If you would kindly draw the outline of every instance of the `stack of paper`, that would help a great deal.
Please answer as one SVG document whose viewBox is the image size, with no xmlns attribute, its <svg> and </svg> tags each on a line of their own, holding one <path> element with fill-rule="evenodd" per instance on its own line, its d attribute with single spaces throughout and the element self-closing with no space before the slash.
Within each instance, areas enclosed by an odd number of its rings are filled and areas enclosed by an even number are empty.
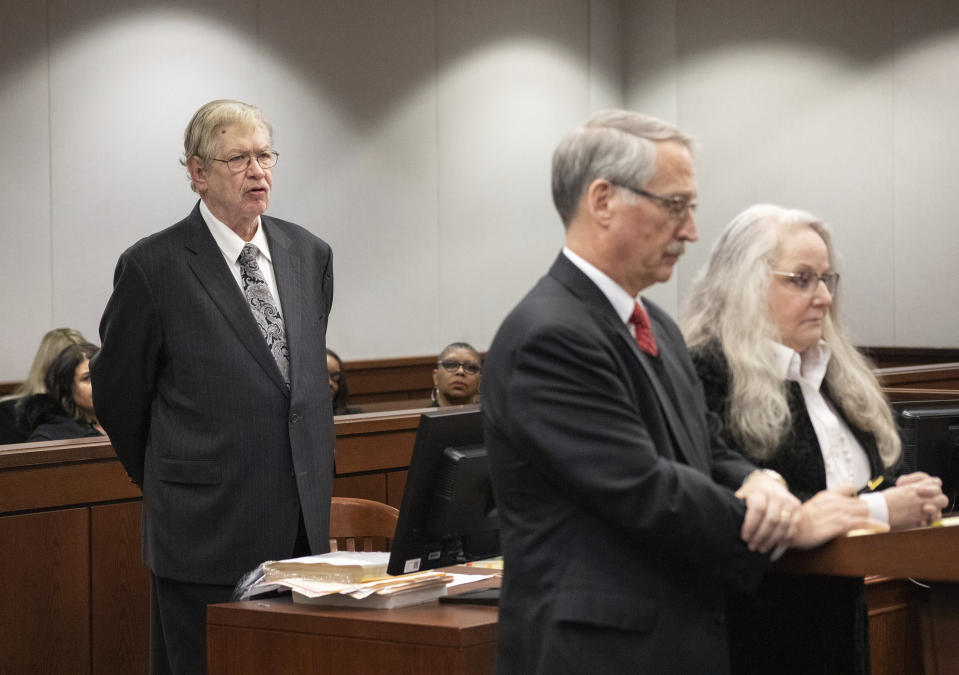
<svg viewBox="0 0 959 675">
<path fill-rule="evenodd" d="M 247 598 L 270 590 L 287 589 L 293 591 L 293 601 L 314 604 L 379 608 L 399 607 L 427 602 L 446 594 L 446 586 L 455 577 L 441 572 L 426 572 L 391 577 L 385 575 L 390 553 L 386 552 L 359 552 L 339 551 L 325 554 L 263 563 L 243 585 L 242 598 Z"/>
<path fill-rule="evenodd" d="M 360 552 L 339 551 L 329 553 L 277 561 L 268 561 L 262 565 L 265 582 L 271 583 L 290 578 L 300 578 L 339 583 L 356 583 L 385 575 L 390 555 L 388 552 Z"/>
<path fill-rule="evenodd" d="M 323 605 L 351 607 L 388 608 L 400 607 L 429 602 L 439 597 L 446 595 L 449 582 L 453 580 L 453 576 L 440 572 L 431 571 L 377 579 L 363 583 L 351 584 L 337 584 L 314 582 L 306 580 L 289 580 L 281 584 L 293 591 L 294 602 Z"/>
</svg>

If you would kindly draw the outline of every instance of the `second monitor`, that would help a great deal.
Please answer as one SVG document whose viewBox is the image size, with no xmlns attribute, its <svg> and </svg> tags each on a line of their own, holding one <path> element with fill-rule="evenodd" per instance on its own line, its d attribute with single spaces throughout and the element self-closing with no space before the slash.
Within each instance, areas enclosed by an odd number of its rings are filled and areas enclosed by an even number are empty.
<svg viewBox="0 0 959 675">
<path fill-rule="evenodd" d="M 483 440 L 481 412 L 476 405 L 453 408 L 445 408 L 421 414 L 388 568 L 388 574 L 402 574 L 467 562 L 500 554 L 498 519 L 489 476 L 488 462 Z"/>
</svg>

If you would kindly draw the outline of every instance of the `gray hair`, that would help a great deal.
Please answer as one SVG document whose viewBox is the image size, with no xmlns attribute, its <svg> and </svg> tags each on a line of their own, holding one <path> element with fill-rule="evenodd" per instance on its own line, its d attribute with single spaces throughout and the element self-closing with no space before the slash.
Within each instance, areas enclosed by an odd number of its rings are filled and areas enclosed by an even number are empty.
<svg viewBox="0 0 959 675">
<path fill-rule="evenodd" d="M 238 125 L 246 129 L 264 128 L 268 135 L 271 147 L 273 143 L 273 131 L 272 126 L 258 107 L 237 100 L 219 99 L 207 103 L 196 112 L 187 126 L 184 135 L 184 155 L 180 162 L 183 166 L 187 166 L 188 161 L 195 156 L 201 160 L 204 168 L 208 168 L 216 150 L 217 132 L 228 126 Z M 191 189 L 197 193 L 197 189 L 191 177 L 190 182 Z"/>
<path fill-rule="evenodd" d="M 837 258 L 828 226 L 809 212 L 760 203 L 744 210 L 727 225 L 714 245 L 706 265 L 698 272 L 682 313 L 682 327 L 689 349 L 718 344 L 728 362 L 731 378 L 728 418 L 724 421 L 731 435 L 749 455 L 765 460 L 777 449 L 792 422 L 787 399 L 787 384 L 777 372 L 775 354 L 770 341 L 781 341 L 781 336 L 768 314 L 768 292 L 774 265 L 780 257 L 780 243 L 784 232 L 805 227 L 817 232 L 827 246 L 830 270 L 837 271 Z M 856 427 L 874 434 L 884 464 L 891 467 L 901 456 L 901 443 L 886 400 L 865 358 L 855 349 L 839 322 L 839 298 L 835 296 L 823 323 L 822 337 L 832 352 L 825 378 L 831 392 L 842 405 L 843 412 Z"/>
<path fill-rule="evenodd" d="M 651 116 L 624 110 L 605 110 L 596 114 L 582 126 L 568 134 L 557 147 L 552 157 L 552 189 L 553 201 L 565 227 L 569 226 L 588 187 L 594 180 L 605 178 L 615 185 L 641 187 L 654 177 L 656 170 L 656 142 L 675 141 L 692 151 L 693 145 L 692 138 L 680 132 L 675 126 Z"/>
</svg>

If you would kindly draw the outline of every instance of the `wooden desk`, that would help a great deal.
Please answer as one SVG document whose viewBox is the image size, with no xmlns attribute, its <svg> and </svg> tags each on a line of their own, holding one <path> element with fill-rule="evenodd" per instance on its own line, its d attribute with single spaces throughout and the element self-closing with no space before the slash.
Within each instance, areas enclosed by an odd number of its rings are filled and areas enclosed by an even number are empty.
<svg viewBox="0 0 959 675">
<path fill-rule="evenodd" d="M 263 673 L 308 673 L 312 675 L 343 673 L 354 675 L 491 675 L 495 668 L 497 608 L 489 606 L 432 603 L 390 610 L 364 610 L 298 605 L 285 598 L 211 605 L 207 613 L 208 675 L 259 675 Z M 452 592 L 498 584 L 498 578 L 454 588 Z M 475 568 L 460 568 L 459 572 L 489 573 Z"/>
<path fill-rule="evenodd" d="M 773 568 L 780 572 L 802 574 L 820 574 L 863 577 L 873 575 L 918 579 L 928 584 L 928 603 L 922 607 L 922 644 L 923 672 L 927 675 L 959 675 L 959 524 L 948 527 L 925 528 L 864 536 L 840 538 L 812 551 L 789 551 Z"/>
</svg>

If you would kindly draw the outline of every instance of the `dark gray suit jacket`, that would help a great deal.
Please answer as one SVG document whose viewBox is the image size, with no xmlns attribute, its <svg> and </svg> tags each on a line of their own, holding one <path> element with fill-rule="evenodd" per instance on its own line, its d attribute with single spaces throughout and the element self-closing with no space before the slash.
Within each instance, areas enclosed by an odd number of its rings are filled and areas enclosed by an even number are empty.
<svg viewBox="0 0 959 675">
<path fill-rule="evenodd" d="M 562 254 L 549 271 L 504 321 L 485 359 L 483 389 L 484 430 L 500 518 L 505 576 L 500 600 L 498 673 L 618 672 L 628 664 L 628 672 L 725 673 L 728 669 L 723 606 L 723 585 L 756 586 L 766 566 L 768 557 L 749 552 L 739 537 L 746 506 L 732 492 L 754 467 L 722 443 L 677 327 L 656 305 L 646 302 L 660 350 L 659 359 L 640 352 L 631 333 L 598 288 Z"/>
<path fill-rule="evenodd" d="M 270 248 L 290 354 L 291 386 L 289 392 L 243 295 L 197 207 L 184 220 L 135 244 L 121 255 L 115 272 L 114 289 L 100 324 L 102 348 L 91 365 L 95 408 L 128 474 L 144 491 L 144 555 L 149 568 L 162 577 L 198 583 L 230 584 L 264 560 L 289 556 L 293 549 L 301 508 L 313 552 L 327 551 L 334 440 L 325 351 L 325 335 L 333 294 L 331 251 L 327 244 L 295 224 L 265 216 L 260 217 Z"/>
</svg>

